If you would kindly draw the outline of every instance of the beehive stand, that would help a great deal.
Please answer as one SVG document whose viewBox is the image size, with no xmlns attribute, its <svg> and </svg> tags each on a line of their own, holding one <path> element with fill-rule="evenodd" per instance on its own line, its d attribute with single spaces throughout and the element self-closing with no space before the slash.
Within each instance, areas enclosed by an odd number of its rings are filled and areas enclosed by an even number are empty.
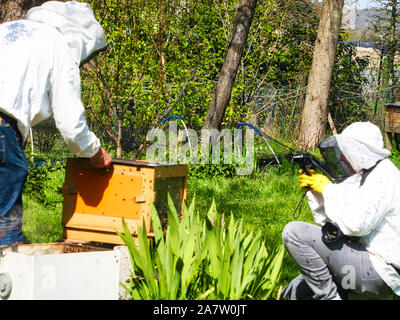
<svg viewBox="0 0 400 320">
<path fill-rule="evenodd" d="M 179 215 L 183 210 L 183 204 L 186 197 L 186 186 L 188 169 L 186 165 L 173 164 L 117 159 L 113 159 L 111 167 L 107 169 L 98 169 L 91 166 L 89 159 L 81 158 L 68 158 L 66 166 L 66 176 L 63 188 L 64 199 L 62 221 L 65 239 L 89 242 L 97 242 L 117 244 L 123 244 L 122 239 L 117 235 L 116 231 L 122 232 L 122 218 L 126 222 L 131 234 L 136 235 L 138 226 L 144 225 L 148 234 L 152 234 L 150 206 L 153 201 L 162 222 L 166 224 L 167 204 L 167 196 L 169 192 Z"/>
</svg>

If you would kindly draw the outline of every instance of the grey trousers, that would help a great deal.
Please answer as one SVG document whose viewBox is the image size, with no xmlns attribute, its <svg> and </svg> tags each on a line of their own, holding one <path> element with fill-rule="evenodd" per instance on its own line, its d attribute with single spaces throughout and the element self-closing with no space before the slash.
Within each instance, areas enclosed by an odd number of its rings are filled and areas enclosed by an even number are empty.
<svg viewBox="0 0 400 320">
<path fill-rule="evenodd" d="M 282 291 L 282 299 L 291 300 L 327 300 L 334 299 L 338 293 L 342 299 L 347 299 L 349 294 L 361 299 L 384 299 L 393 296 L 393 292 L 384 282 L 377 273 L 370 261 L 368 253 L 361 243 L 342 240 L 326 245 L 322 240 L 321 227 L 304 222 L 294 221 L 286 225 L 282 233 L 282 238 L 286 248 L 299 267 L 301 274 L 290 282 L 288 286 Z"/>
</svg>

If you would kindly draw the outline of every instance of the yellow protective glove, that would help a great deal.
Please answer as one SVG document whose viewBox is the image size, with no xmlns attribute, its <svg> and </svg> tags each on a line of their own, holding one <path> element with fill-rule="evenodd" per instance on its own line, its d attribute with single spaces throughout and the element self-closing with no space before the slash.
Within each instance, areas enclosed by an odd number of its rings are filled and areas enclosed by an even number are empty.
<svg viewBox="0 0 400 320">
<path fill-rule="evenodd" d="M 309 176 L 315 175 L 316 173 L 315 171 L 311 169 L 306 169 L 308 170 L 304 171 L 301 169 L 299 169 L 298 172 L 300 175 L 305 174 L 307 174 Z M 300 188 L 305 192 L 306 192 L 310 190 L 310 186 L 309 188 L 308 184 L 300 183 Z"/>
<path fill-rule="evenodd" d="M 321 174 L 311 173 L 311 175 L 303 174 L 300 175 L 300 186 L 304 192 L 305 191 L 312 189 L 320 193 L 322 193 L 324 188 L 328 185 L 333 183 L 329 180 L 329 178 L 324 175 Z"/>
<path fill-rule="evenodd" d="M 311 176 L 316 174 L 316 172 L 312 169 L 307 169 L 305 172 L 301 169 L 299 169 L 298 172 L 301 176 L 301 174 L 306 174 L 311 175 Z"/>
</svg>

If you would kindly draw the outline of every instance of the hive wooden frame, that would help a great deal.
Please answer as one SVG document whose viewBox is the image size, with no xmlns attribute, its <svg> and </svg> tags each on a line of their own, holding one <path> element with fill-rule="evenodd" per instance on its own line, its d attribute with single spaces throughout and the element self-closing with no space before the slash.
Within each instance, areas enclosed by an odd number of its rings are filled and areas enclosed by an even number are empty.
<svg viewBox="0 0 400 320">
<path fill-rule="evenodd" d="M 179 192 L 180 204 L 179 212 L 183 212 L 184 203 L 187 193 L 186 189 L 188 169 L 186 165 L 148 162 L 113 159 L 112 166 L 108 169 L 98 169 L 91 166 L 89 159 L 79 158 L 68 158 L 66 168 L 66 176 L 63 191 L 64 196 L 62 220 L 65 240 L 78 240 L 86 242 L 99 242 L 117 244 L 123 244 L 122 240 L 115 231 L 123 232 L 122 225 L 123 218 L 133 236 L 137 235 L 138 226 L 145 226 L 147 233 L 151 236 L 153 232 L 152 230 L 150 209 L 156 198 L 156 194 L 154 189 L 157 178 L 167 178 L 182 177 L 183 185 Z M 126 189 L 126 185 L 130 180 L 132 185 L 132 192 Z M 80 189 L 88 189 L 89 186 L 99 190 L 78 190 Z M 95 193 L 104 189 L 104 193 L 100 196 Z M 100 185 L 92 184 L 97 179 Z M 106 181 L 109 185 L 101 185 Z M 115 204 L 115 212 L 113 207 Z"/>
</svg>

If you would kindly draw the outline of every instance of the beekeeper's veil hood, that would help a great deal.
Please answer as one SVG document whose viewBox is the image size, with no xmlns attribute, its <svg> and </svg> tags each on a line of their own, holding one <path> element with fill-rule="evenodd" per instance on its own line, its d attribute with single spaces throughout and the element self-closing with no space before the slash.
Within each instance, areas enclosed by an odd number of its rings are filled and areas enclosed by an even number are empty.
<svg viewBox="0 0 400 320">
<path fill-rule="evenodd" d="M 376 126 L 369 122 L 357 122 L 350 125 L 340 134 L 324 139 L 319 145 L 320 150 L 324 158 L 327 171 L 331 171 L 332 176 L 343 179 L 355 173 L 361 173 L 365 170 L 372 169 L 380 161 L 390 156 L 390 152 L 383 147 L 383 141 L 380 129 Z"/>
<path fill-rule="evenodd" d="M 32 8 L 27 12 L 26 19 L 49 25 L 57 29 L 63 36 L 68 46 L 71 50 L 72 54 L 78 65 L 82 65 L 93 57 L 99 52 L 105 49 L 107 45 L 106 38 L 103 29 L 97 21 L 89 4 L 75 1 L 66 2 L 48 1 L 40 6 Z"/>
<path fill-rule="evenodd" d="M 386 148 L 384 150 L 383 139 L 379 128 L 370 122 L 357 122 L 350 125 L 340 134 L 336 136 L 339 148 L 350 163 L 355 172 L 359 172 L 363 169 L 368 169 L 374 166 L 377 162 L 386 158 L 391 154 Z"/>
</svg>

